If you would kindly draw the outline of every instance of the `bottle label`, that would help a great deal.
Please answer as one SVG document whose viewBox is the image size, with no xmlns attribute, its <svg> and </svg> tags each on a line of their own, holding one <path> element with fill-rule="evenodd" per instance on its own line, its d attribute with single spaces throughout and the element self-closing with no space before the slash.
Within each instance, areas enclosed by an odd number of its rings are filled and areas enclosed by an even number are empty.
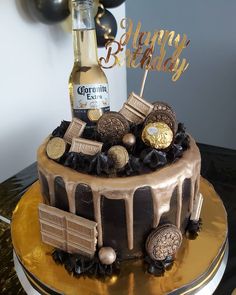
<svg viewBox="0 0 236 295">
<path fill-rule="evenodd" d="M 108 85 L 109 84 L 106 83 L 102 84 L 84 84 L 74 85 L 73 88 L 74 100 L 73 109 L 76 110 L 101 109 L 109 107 L 109 96 Z"/>
</svg>

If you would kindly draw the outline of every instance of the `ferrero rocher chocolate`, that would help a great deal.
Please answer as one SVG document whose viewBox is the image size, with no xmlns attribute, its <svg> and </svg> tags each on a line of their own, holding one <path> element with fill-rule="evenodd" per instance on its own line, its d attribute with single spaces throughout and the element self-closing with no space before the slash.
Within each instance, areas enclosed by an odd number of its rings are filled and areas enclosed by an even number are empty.
<svg viewBox="0 0 236 295">
<path fill-rule="evenodd" d="M 50 139 L 48 143 L 47 144 L 46 150 L 47 154 L 50 159 L 57 160 L 61 158 L 65 152 L 66 148 L 66 141 L 59 137 L 55 137 L 51 139 Z"/>
<path fill-rule="evenodd" d="M 136 141 L 136 137 L 131 133 L 127 133 L 122 139 L 123 144 L 127 147 L 131 147 L 135 145 Z"/>
<path fill-rule="evenodd" d="M 113 248 L 109 247 L 104 247 L 100 248 L 100 249 L 98 253 L 99 259 L 101 263 L 106 265 L 110 265 L 115 262 L 116 258 L 116 253 Z"/>
<path fill-rule="evenodd" d="M 102 140 L 114 143 L 116 143 L 122 140 L 123 136 L 129 132 L 129 124 L 127 120 L 126 120 L 124 116 L 117 112 L 105 112 L 98 121 L 97 124 L 97 131 L 101 137 Z"/>
<path fill-rule="evenodd" d="M 112 159 L 114 163 L 114 167 L 117 169 L 121 169 L 122 168 L 127 164 L 129 160 L 129 156 L 128 152 L 125 147 L 117 145 L 116 145 L 112 147 L 108 150 L 108 156 Z"/>
<path fill-rule="evenodd" d="M 145 126 L 142 132 L 142 139 L 144 143 L 152 147 L 152 148 L 161 149 L 165 149 L 170 146 L 173 140 L 173 133 L 170 127 L 166 124 L 162 122 L 157 122 L 153 123 L 150 123 Z"/>
</svg>

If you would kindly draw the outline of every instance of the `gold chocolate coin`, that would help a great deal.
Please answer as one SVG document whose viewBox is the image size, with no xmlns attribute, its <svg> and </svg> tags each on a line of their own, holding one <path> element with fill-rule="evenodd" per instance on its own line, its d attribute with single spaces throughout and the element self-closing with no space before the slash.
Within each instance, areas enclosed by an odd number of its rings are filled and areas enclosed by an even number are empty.
<svg viewBox="0 0 236 295">
<path fill-rule="evenodd" d="M 66 144 L 65 140 L 59 137 L 55 137 L 51 139 L 50 139 L 48 143 L 47 144 L 46 150 L 47 154 L 50 159 L 57 160 L 62 157 L 65 152 L 66 148 Z"/>
<path fill-rule="evenodd" d="M 87 115 L 90 121 L 94 122 L 98 121 L 100 117 L 101 117 L 103 113 L 101 109 L 89 109 Z"/>
<path fill-rule="evenodd" d="M 116 145 L 112 147 L 108 150 L 108 156 L 112 159 L 114 163 L 114 167 L 117 169 L 121 169 L 122 168 L 127 164 L 129 160 L 129 156 L 128 152 L 125 147 L 118 145 Z"/>
<path fill-rule="evenodd" d="M 173 140 L 173 133 L 171 129 L 166 123 L 160 122 L 156 122 L 154 123 L 150 123 L 145 126 L 142 132 L 142 139 L 144 143 L 154 148 L 159 149 L 164 149 L 170 146 Z"/>
</svg>

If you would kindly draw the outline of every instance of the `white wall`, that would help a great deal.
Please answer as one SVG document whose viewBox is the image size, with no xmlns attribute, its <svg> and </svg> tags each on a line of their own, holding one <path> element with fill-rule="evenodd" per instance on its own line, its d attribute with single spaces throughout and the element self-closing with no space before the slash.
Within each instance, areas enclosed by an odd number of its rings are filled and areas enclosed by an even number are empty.
<svg viewBox="0 0 236 295">
<path fill-rule="evenodd" d="M 71 70 L 73 61 L 72 50 L 72 42 L 71 35 L 63 31 L 60 25 L 47 26 L 31 20 L 24 11 L 19 0 L 0 1 L 0 34 L 1 38 L 0 45 L 0 117 L 0 182 L 11 176 L 35 161 L 37 148 L 45 137 L 59 124 L 61 120 L 71 118 L 67 84 L 69 74 Z M 113 109 L 118 109 L 126 98 L 126 72 L 125 68 L 118 68 L 107 71 L 111 95 L 111 105 Z M 125 15 L 125 7 L 123 5 L 115 9 L 110 10 L 116 17 L 118 21 Z M 119 77 L 119 84 L 118 86 L 114 76 Z"/>
</svg>

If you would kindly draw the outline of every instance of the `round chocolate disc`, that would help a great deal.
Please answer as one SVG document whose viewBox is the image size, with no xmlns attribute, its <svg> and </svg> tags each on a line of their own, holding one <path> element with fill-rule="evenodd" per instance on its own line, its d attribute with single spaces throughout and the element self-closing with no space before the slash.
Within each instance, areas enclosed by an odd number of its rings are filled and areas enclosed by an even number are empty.
<svg viewBox="0 0 236 295">
<path fill-rule="evenodd" d="M 149 115 L 148 115 L 144 123 L 144 125 L 146 125 L 150 123 L 160 122 L 164 122 L 165 123 L 172 129 L 174 135 L 176 133 L 177 129 L 177 122 L 174 116 L 170 113 L 166 111 L 153 110 Z"/>
<path fill-rule="evenodd" d="M 166 224 L 154 230 L 151 233 L 148 237 L 146 241 L 146 250 L 151 259 L 156 260 L 163 260 L 168 256 L 174 256 L 178 250 L 181 245 L 182 241 L 182 234 L 181 232 L 175 225 L 171 224 Z"/>
<path fill-rule="evenodd" d="M 108 150 L 108 156 L 112 159 L 114 163 L 114 167 L 117 169 L 121 169 L 122 168 L 127 164 L 129 160 L 129 156 L 128 152 L 125 147 L 117 145 L 116 145 L 112 147 Z"/>
<path fill-rule="evenodd" d="M 129 132 L 129 125 L 128 121 L 124 118 L 124 116 L 117 112 L 105 112 L 100 118 L 97 123 L 97 131 L 101 137 L 102 141 L 107 141 L 112 143 L 116 143 L 120 141 L 122 141 L 123 136 Z"/>
<path fill-rule="evenodd" d="M 51 139 L 50 139 L 48 143 L 47 144 L 46 150 L 47 154 L 50 159 L 57 160 L 61 158 L 65 152 L 66 148 L 66 144 L 65 140 L 59 137 L 55 137 Z"/>
<path fill-rule="evenodd" d="M 176 117 L 175 113 L 169 104 L 165 102 L 157 101 L 155 102 L 153 102 L 154 108 L 153 106 L 153 110 L 156 110 L 170 113 L 173 117 L 174 116 L 175 119 Z"/>
<path fill-rule="evenodd" d="M 144 143 L 156 149 L 165 149 L 170 146 L 173 141 L 173 133 L 169 126 L 166 124 L 162 122 L 156 122 L 154 123 L 150 123 L 145 126 L 142 132 L 142 139 Z"/>
</svg>

